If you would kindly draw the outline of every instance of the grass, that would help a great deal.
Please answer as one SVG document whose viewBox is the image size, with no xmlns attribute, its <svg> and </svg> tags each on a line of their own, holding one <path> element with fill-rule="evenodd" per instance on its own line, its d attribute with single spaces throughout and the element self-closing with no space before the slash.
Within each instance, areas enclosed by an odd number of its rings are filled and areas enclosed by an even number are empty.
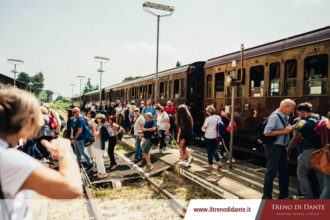
<svg viewBox="0 0 330 220">
<path fill-rule="evenodd" d="M 57 103 L 54 103 L 50 104 L 50 107 L 57 110 L 58 109 L 65 109 L 63 110 L 69 109 L 71 104 L 69 103 L 55 102 Z"/>
</svg>

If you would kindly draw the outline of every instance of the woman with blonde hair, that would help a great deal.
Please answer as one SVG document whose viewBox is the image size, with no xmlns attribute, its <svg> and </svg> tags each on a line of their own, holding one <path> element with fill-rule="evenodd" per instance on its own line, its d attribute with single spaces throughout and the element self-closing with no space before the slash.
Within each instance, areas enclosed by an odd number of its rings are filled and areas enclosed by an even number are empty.
<svg viewBox="0 0 330 220">
<path fill-rule="evenodd" d="M 0 89 L 0 199 L 3 199 L 0 208 L 0 219 L 31 219 L 31 215 L 28 213 L 27 208 L 28 199 L 31 195 L 31 190 L 35 191 L 42 195 L 56 199 L 70 199 L 78 197 L 82 194 L 82 188 L 81 179 L 78 166 L 73 156 L 69 141 L 61 138 L 52 141 L 42 140 L 41 143 L 51 152 L 52 156 L 59 159 L 59 169 L 58 171 L 42 166 L 40 162 L 34 159 L 28 155 L 15 149 L 15 147 L 20 139 L 25 139 L 30 137 L 36 135 L 39 130 L 42 118 L 38 101 L 34 96 L 27 92 L 16 88 L 9 87 Z"/>
<path fill-rule="evenodd" d="M 183 104 L 178 107 L 177 112 L 177 126 L 178 130 L 177 137 L 177 143 L 179 143 L 180 154 L 181 160 L 178 164 L 180 165 L 189 166 L 193 159 L 187 146 L 190 144 L 191 140 L 192 133 L 193 127 L 193 119 L 186 105 Z M 186 159 L 188 159 L 187 163 Z"/>
<path fill-rule="evenodd" d="M 215 109 L 213 105 L 210 105 L 206 107 L 206 112 L 208 116 L 205 120 L 204 125 L 203 123 L 202 129 L 205 133 L 204 138 L 205 136 L 205 145 L 207 150 L 208 158 L 208 164 L 203 167 L 208 168 L 212 168 L 213 160 L 213 156 L 214 156 L 217 163 L 217 168 L 220 169 L 223 165 L 220 161 L 219 155 L 217 151 L 217 144 L 218 146 L 217 140 L 219 132 L 220 127 L 219 129 L 218 125 L 221 121 L 221 120 L 220 116 L 216 115 L 215 114 Z"/>
<path fill-rule="evenodd" d="M 108 136 L 104 136 L 104 134 L 107 134 L 107 131 L 104 125 L 106 118 L 104 114 L 98 114 L 94 117 L 97 122 L 97 124 L 92 124 L 92 131 L 94 138 L 95 136 L 95 141 L 91 149 L 96 161 L 97 171 L 98 173 L 93 176 L 97 176 L 99 179 L 104 178 L 107 176 L 106 169 L 105 171 L 104 161 L 103 157 L 105 148 L 105 143 L 109 138 Z"/>
</svg>

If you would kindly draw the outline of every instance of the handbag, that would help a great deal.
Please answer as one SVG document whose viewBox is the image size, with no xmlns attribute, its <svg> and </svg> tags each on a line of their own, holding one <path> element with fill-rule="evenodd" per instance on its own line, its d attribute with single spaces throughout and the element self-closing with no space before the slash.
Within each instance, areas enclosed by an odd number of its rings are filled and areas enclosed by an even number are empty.
<svg viewBox="0 0 330 220">
<path fill-rule="evenodd" d="M 328 144 L 325 145 L 325 146 L 313 152 L 311 156 L 311 164 L 313 168 L 324 174 L 329 175 L 330 175 L 330 145 Z"/>
<path fill-rule="evenodd" d="M 314 151 L 311 156 L 311 164 L 313 168 L 326 175 L 330 175 L 330 145 L 328 139 L 328 135 L 326 135 L 326 140 L 325 145 L 321 148 L 317 150 Z M 326 129 L 328 128 L 323 128 Z"/>
</svg>

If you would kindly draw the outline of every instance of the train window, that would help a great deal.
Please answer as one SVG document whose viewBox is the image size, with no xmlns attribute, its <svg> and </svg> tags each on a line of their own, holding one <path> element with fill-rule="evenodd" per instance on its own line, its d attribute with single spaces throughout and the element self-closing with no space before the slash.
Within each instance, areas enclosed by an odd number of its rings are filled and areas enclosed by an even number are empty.
<svg viewBox="0 0 330 220">
<path fill-rule="evenodd" d="M 322 54 L 320 55 L 310 56 L 306 58 L 305 57 L 304 66 L 304 94 L 307 95 L 326 95 L 327 93 L 328 85 L 328 55 L 326 54 Z"/>
<path fill-rule="evenodd" d="M 285 79 L 285 96 L 297 96 L 296 82 L 297 68 L 297 61 L 296 59 L 293 59 L 285 61 L 284 71 Z"/>
<path fill-rule="evenodd" d="M 185 97 L 185 84 L 184 86 L 185 82 L 185 79 L 180 79 L 181 83 L 181 97 Z"/>
<path fill-rule="evenodd" d="M 179 98 L 179 79 L 175 79 L 177 80 L 174 80 L 174 98 Z"/>
<path fill-rule="evenodd" d="M 142 99 L 143 97 L 143 86 L 140 86 L 139 89 L 139 97 L 137 98 Z"/>
<path fill-rule="evenodd" d="M 220 98 L 224 97 L 224 82 L 225 76 L 224 78 L 225 73 L 223 72 L 219 72 L 221 73 L 216 73 L 215 76 L 215 84 L 214 88 L 215 96 L 216 98 Z"/>
<path fill-rule="evenodd" d="M 148 87 L 148 98 L 151 98 L 152 96 L 152 84 L 149 84 Z"/>
<path fill-rule="evenodd" d="M 275 63 L 271 63 L 269 67 L 269 72 L 270 92 L 270 96 L 279 96 L 280 94 L 280 63 L 278 62 L 273 62 Z"/>
<path fill-rule="evenodd" d="M 160 98 L 164 98 L 164 82 L 160 82 L 159 95 Z"/>
<path fill-rule="evenodd" d="M 212 95 L 212 75 L 207 75 L 206 86 L 207 86 L 206 91 L 206 98 L 213 98 L 211 97 Z"/>
<path fill-rule="evenodd" d="M 168 88 L 168 98 L 172 98 L 173 97 L 172 92 L 173 85 L 173 81 L 171 81 L 173 80 L 169 81 Z"/>
<path fill-rule="evenodd" d="M 263 96 L 264 82 L 264 66 L 262 65 L 257 65 L 259 66 L 254 66 L 250 68 L 250 96 L 255 97 L 259 97 Z"/>
<path fill-rule="evenodd" d="M 241 84 L 238 86 L 237 87 L 237 97 L 242 97 L 244 96 L 245 78 L 246 74 L 246 70 L 247 69 L 243 68 L 243 76 L 241 76 L 241 69 L 238 69 L 237 76 L 238 79 L 243 79 Z"/>
<path fill-rule="evenodd" d="M 168 89 L 168 84 L 170 84 L 166 81 L 164 85 L 165 94 L 164 97 L 167 98 L 169 97 L 168 92 L 169 92 Z"/>
</svg>

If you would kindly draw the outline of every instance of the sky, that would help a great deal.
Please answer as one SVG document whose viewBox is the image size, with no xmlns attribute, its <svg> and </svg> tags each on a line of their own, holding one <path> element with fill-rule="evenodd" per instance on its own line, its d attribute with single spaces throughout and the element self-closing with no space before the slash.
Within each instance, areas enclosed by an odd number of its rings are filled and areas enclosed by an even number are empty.
<svg viewBox="0 0 330 220">
<path fill-rule="evenodd" d="M 0 0 L 0 73 L 13 77 L 11 71 L 13 66 L 6 62 L 8 58 L 23 59 L 25 64 L 18 66 L 18 71 L 24 71 L 31 75 L 43 71 L 45 78 L 45 88 L 65 96 L 71 96 L 71 83 L 75 84 L 74 93 L 79 95 L 79 79 L 75 76 L 82 75 L 90 78 L 93 84 L 99 84 L 99 64 L 94 60 L 95 56 L 110 57 L 110 62 L 104 64 L 102 87 L 121 82 L 126 76 L 141 76 L 154 73 L 156 68 L 156 34 L 157 22 L 156 17 L 144 11 L 142 7 L 144 0 Z M 198 61 L 202 61 L 239 50 L 241 42 L 247 48 L 327 26 L 330 21 L 330 0 L 325 0 L 190 0 L 149 0 L 153 2 L 174 6 L 175 10 L 173 16 L 160 18 L 160 36 L 159 71 L 174 68 L 178 60 L 183 65 Z M 88 80 L 84 78 L 83 85 Z"/>
</svg>

